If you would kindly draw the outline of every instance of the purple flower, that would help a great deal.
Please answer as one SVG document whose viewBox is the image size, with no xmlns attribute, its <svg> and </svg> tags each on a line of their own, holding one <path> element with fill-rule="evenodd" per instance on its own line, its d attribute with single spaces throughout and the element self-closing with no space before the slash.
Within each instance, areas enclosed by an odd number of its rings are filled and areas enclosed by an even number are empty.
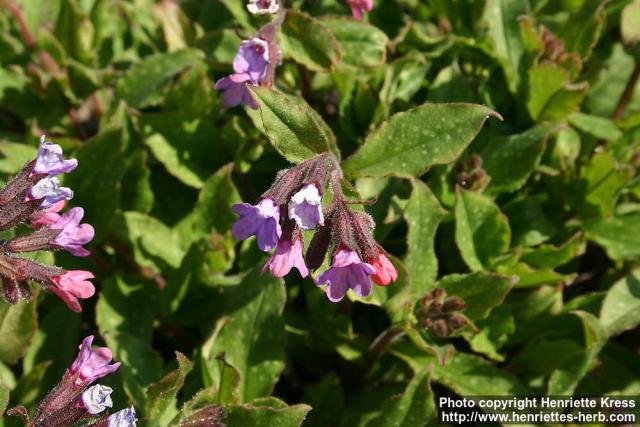
<svg viewBox="0 0 640 427">
<path fill-rule="evenodd" d="M 302 243 L 300 239 L 296 239 L 292 244 L 291 240 L 283 238 L 278 243 L 275 252 L 267 262 L 262 270 L 263 274 L 268 268 L 274 277 L 283 277 L 289 273 L 293 267 L 297 268 L 302 277 L 307 277 L 309 273 L 304 261 L 303 254 Z"/>
<path fill-rule="evenodd" d="M 46 137 L 43 135 L 40 140 L 40 146 L 36 158 L 36 163 L 33 169 L 33 173 L 38 174 L 43 174 L 45 173 L 51 176 L 57 175 L 63 173 L 67 173 L 75 169 L 78 163 L 76 159 L 64 160 L 62 148 L 58 145 L 46 140 Z"/>
<path fill-rule="evenodd" d="M 234 59 L 233 64 L 234 73 L 219 80 L 214 87 L 219 90 L 223 90 L 223 102 L 226 107 L 230 108 L 242 104 L 244 104 L 254 109 L 258 107 L 246 86 L 249 84 L 257 86 L 266 75 L 268 70 L 269 60 L 269 47 L 268 42 L 256 37 L 242 42 Z"/>
<path fill-rule="evenodd" d="M 93 285 L 89 280 L 95 278 L 91 272 L 83 270 L 73 270 L 67 271 L 63 274 L 50 277 L 51 282 L 56 285 L 48 290 L 59 296 L 73 312 L 81 312 L 81 308 L 78 299 L 84 299 L 92 297 L 95 293 L 95 289 Z"/>
<path fill-rule="evenodd" d="M 107 419 L 107 427 L 135 427 L 137 421 L 136 417 L 136 413 L 134 407 L 133 407 L 122 410 L 111 415 Z"/>
<path fill-rule="evenodd" d="M 243 104 L 253 109 L 257 109 L 258 105 L 251 95 L 250 91 L 247 87 L 247 82 L 251 78 L 246 74 L 233 74 L 217 81 L 214 87 L 217 90 L 223 90 L 223 103 L 225 107 L 230 108 Z"/>
<path fill-rule="evenodd" d="M 295 221 L 299 227 L 305 230 L 310 230 L 315 229 L 317 225 L 324 225 L 324 218 L 322 212 L 321 205 L 322 197 L 316 184 L 308 184 L 292 196 L 288 205 L 288 211 L 289 217 Z"/>
<path fill-rule="evenodd" d="M 353 289 L 358 296 L 364 297 L 368 296 L 371 290 L 371 281 L 368 277 L 376 273 L 375 269 L 370 264 L 362 262 L 358 254 L 354 251 L 342 246 L 338 250 L 334 256 L 332 267 L 328 270 L 321 274 L 317 280 L 316 285 L 328 285 L 327 291 L 327 295 L 330 301 L 337 302 L 341 300 L 345 295 L 348 289 Z"/>
<path fill-rule="evenodd" d="M 69 200 L 73 198 L 74 193 L 69 187 L 60 187 L 60 182 L 58 178 L 54 176 L 55 177 L 48 177 L 44 178 L 35 184 L 31 189 L 27 197 L 29 200 L 44 199 L 40 207 L 45 208 L 64 200 Z"/>
<path fill-rule="evenodd" d="M 103 411 L 107 408 L 113 408 L 113 403 L 110 396 L 113 390 L 109 387 L 98 384 L 90 387 L 82 393 L 81 398 L 83 405 L 89 414 L 95 415 Z"/>
<path fill-rule="evenodd" d="M 96 380 L 114 372 L 119 368 L 120 363 L 109 364 L 112 359 L 112 353 L 110 349 L 105 347 L 100 347 L 93 350 L 91 346 L 94 336 L 88 336 L 83 341 L 79 347 L 79 352 L 75 360 L 71 366 L 66 372 L 70 375 L 77 375 L 75 383 L 79 385 L 83 383 L 90 384 Z"/>
<path fill-rule="evenodd" d="M 279 9 L 279 4 L 278 0 L 249 0 L 247 7 L 250 13 L 263 15 L 264 14 L 272 14 L 276 13 Z"/>
<path fill-rule="evenodd" d="M 241 216 L 232 227 L 232 235 L 239 240 L 243 240 L 253 235 L 256 236 L 258 247 L 263 251 L 268 252 L 276 246 L 282 233 L 281 227 L 279 223 L 280 215 L 280 209 L 271 198 L 262 198 L 255 206 L 245 203 L 235 204 L 232 208 L 233 212 Z"/>
<path fill-rule="evenodd" d="M 60 216 L 60 218 L 49 227 L 52 229 L 62 230 L 50 243 L 66 250 L 76 256 L 87 256 L 91 253 L 81 246 L 92 240 L 94 236 L 94 228 L 89 224 L 79 224 L 84 214 L 84 210 L 78 207 L 74 207 Z"/>
</svg>

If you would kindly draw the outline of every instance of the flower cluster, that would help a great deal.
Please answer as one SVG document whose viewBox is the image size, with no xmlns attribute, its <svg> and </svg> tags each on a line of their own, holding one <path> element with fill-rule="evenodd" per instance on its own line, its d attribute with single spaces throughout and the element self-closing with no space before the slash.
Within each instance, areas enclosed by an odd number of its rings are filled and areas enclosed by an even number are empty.
<svg viewBox="0 0 640 427">
<path fill-rule="evenodd" d="M 80 423 L 84 425 L 93 418 L 94 422 L 88 425 L 104 427 L 132 427 L 136 425 L 135 411 L 133 407 L 108 415 L 97 416 L 114 405 L 110 396 L 113 391 L 110 387 L 98 384 L 91 385 L 97 380 L 116 371 L 119 367 L 120 363 L 111 364 L 112 356 L 111 350 L 105 347 L 92 349 L 93 336 L 87 336 L 79 347 L 79 352 L 74 362 L 66 371 L 58 385 L 37 405 L 31 423 L 29 415 L 23 407 L 12 408 L 9 413 L 21 415 L 25 418 L 26 424 L 32 426 L 70 426 Z"/>
<path fill-rule="evenodd" d="M 94 277 L 90 272 L 79 270 L 67 271 L 57 267 L 49 266 L 27 259 L 15 256 L 16 253 L 65 250 L 76 256 L 87 256 L 91 253 L 82 246 L 93 239 L 94 229 L 90 224 L 80 224 L 85 211 L 77 206 L 61 214 L 66 202 L 74 195 L 70 189 L 59 185 L 59 175 L 70 172 L 77 167 L 77 160 L 73 159 L 68 160 L 64 159 L 61 147 L 46 140 L 43 136 L 35 159 L 27 163 L 18 174 L 0 190 L 0 232 L 14 227 L 21 223 L 28 223 L 35 231 L 29 234 L 18 235 L 8 240 L 0 240 L 0 276 L 2 284 L 2 297 L 13 305 L 22 299 L 31 299 L 31 293 L 28 282 L 34 280 L 63 299 L 70 309 L 77 312 L 82 311 L 78 299 L 91 297 L 95 290 L 90 280 Z"/>
<path fill-rule="evenodd" d="M 371 280 L 384 287 L 397 279 L 398 274 L 383 248 L 375 242 L 372 235 L 374 224 L 372 219 L 365 213 L 353 211 L 342 193 L 339 181 L 341 177 L 340 165 L 332 154 L 324 153 L 279 173 L 271 187 L 255 205 L 244 203 L 233 205 L 233 211 L 240 216 L 232 228 L 232 235 L 241 241 L 255 235 L 259 249 L 266 252 L 276 249 L 262 270 L 278 277 L 286 276 L 294 266 L 304 278 L 322 265 L 326 256 L 330 251 L 332 260 L 331 266 L 315 279 L 318 286 L 326 286 L 326 292 L 329 299 L 334 302 L 340 301 L 350 289 L 363 298 L 371 293 Z M 304 257 L 303 252 L 303 231 L 316 231 Z M 329 184 L 334 198 L 325 210 L 322 206 L 324 190 Z"/>
<path fill-rule="evenodd" d="M 421 327 L 439 337 L 445 337 L 467 325 L 469 322 L 467 318 L 459 312 L 465 310 L 467 305 L 461 297 L 455 296 L 447 297 L 446 292 L 441 288 L 436 288 L 418 301 L 415 308 L 415 314 L 419 324 Z"/>
<path fill-rule="evenodd" d="M 276 33 L 284 18 L 284 14 L 282 12 L 274 21 L 264 26 L 255 36 L 250 39 L 242 41 L 233 62 L 233 68 L 234 72 L 230 75 L 222 78 L 215 83 L 215 89 L 223 91 L 223 104 L 228 108 L 234 107 L 243 104 L 256 110 L 257 106 L 247 86 L 258 86 L 271 87 L 273 82 L 275 67 L 280 60 L 281 55 L 276 42 Z M 277 2 L 262 0 L 249 3 L 248 8 L 265 6 L 267 10 L 279 7 Z"/>
</svg>

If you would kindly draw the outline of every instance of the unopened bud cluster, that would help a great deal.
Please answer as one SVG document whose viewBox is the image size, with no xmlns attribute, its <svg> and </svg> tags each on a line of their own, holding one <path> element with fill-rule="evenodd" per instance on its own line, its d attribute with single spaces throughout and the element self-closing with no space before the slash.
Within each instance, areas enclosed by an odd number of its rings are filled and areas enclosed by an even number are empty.
<svg viewBox="0 0 640 427">
<path fill-rule="evenodd" d="M 457 296 L 453 296 L 447 297 L 446 292 L 441 288 L 436 288 L 418 301 L 415 310 L 415 315 L 418 321 L 419 326 L 438 337 L 443 337 L 448 336 L 468 324 L 467 318 L 459 312 L 464 310 L 467 306 L 463 299 Z"/>
<path fill-rule="evenodd" d="M 114 391 L 109 387 L 99 384 L 91 385 L 97 380 L 116 371 L 119 367 L 120 363 L 111 364 L 112 352 L 108 347 L 92 348 L 93 336 L 87 336 L 79 347 L 78 355 L 72 364 L 66 371 L 61 380 L 47 396 L 37 404 L 34 415 L 30 417 L 24 407 L 17 407 L 9 410 L 9 414 L 22 416 L 26 426 L 33 427 L 67 427 L 77 425 L 100 427 L 136 427 L 135 411 L 133 407 L 125 409 L 110 415 L 102 413 L 113 407 L 113 403 L 110 395 Z"/>
<path fill-rule="evenodd" d="M 233 211 L 240 216 L 232 229 L 233 236 L 241 241 L 255 235 L 259 249 L 266 252 L 275 251 L 262 271 L 270 270 L 275 277 L 284 277 L 294 266 L 304 278 L 313 270 L 320 269 L 328 253 L 332 261 L 331 266 L 316 278 L 316 286 L 326 286 L 327 297 L 334 302 L 340 301 L 351 288 L 358 296 L 367 297 L 371 291 L 371 280 L 384 287 L 397 279 L 398 274 L 383 248 L 374 240 L 372 233 L 375 225 L 371 217 L 365 213 L 352 210 L 349 201 L 344 198 L 340 186 L 341 170 L 335 157 L 330 153 L 324 153 L 279 173 L 274 182 L 255 205 L 244 203 L 234 205 Z M 304 255 L 303 231 L 316 231 Z M 322 204 L 325 191 L 329 186 L 333 194 L 332 200 L 324 209 Z"/>
<path fill-rule="evenodd" d="M 469 156 L 464 162 L 459 165 L 459 171 L 456 178 L 457 185 L 468 190 L 479 191 L 483 190 L 488 184 L 490 179 L 482 167 L 482 160 L 480 156 L 474 153 Z"/>
<path fill-rule="evenodd" d="M 24 222 L 36 231 L 30 233 L 18 235 L 8 240 L 0 240 L 0 277 L 2 285 L 2 297 L 11 304 L 15 304 L 22 299 L 31 299 L 31 293 L 28 281 L 38 282 L 46 289 L 62 298 L 71 310 L 78 312 L 82 310 L 77 299 L 91 297 L 95 290 L 90 280 L 94 277 L 91 272 L 79 270 L 67 271 L 58 267 L 45 265 L 29 259 L 16 256 L 18 253 L 65 250 L 76 256 L 87 256 L 91 253 L 82 246 L 92 240 L 95 231 L 90 224 L 80 224 L 85 211 L 79 207 L 74 207 L 61 214 L 67 200 L 73 198 L 73 190 L 60 186 L 59 175 L 73 171 L 77 166 L 77 161 L 73 159 L 64 159 L 61 147 L 46 140 L 43 136 L 35 159 L 27 162 L 19 173 L 0 190 L 0 231 L 6 231 Z"/>
</svg>

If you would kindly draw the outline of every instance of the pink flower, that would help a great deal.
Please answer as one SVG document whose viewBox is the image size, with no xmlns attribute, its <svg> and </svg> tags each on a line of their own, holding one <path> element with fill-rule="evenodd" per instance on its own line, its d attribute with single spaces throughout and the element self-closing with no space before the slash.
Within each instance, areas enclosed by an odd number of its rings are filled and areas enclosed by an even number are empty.
<svg viewBox="0 0 640 427">
<path fill-rule="evenodd" d="M 44 209 L 34 212 L 31 216 L 29 221 L 32 228 L 37 229 L 47 226 L 49 226 L 59 220 L 60 216 L 58 213 L 63 209 L 66 203 L 64 199 Z"/>
<path fill-rule="evenodd" d="M 353 289 L 358 296 L 364 297 L 368 296 L 371 290 L 371 282 L 369 277 L 377 272 L 370 264 L 362 262 L 357 252 L 351 250 L 345 246 L 341 246 L 334 256 L 332 267 L 320 275 L 316 283 L 319 286 L 327 284 L 327 295 L 330 301 L 337 302 L 341 300 L 345 295 L 348 289 Z"/>
<path fill-rule="evenodd" d="M 67 371 L 68 374 L 77 376 L 75 383 L 79 385 L 83 383 L 90 384 L 96 380 L 116 371 L 119 367 L 120 363 L 110 364 L 112 357 L 112 353 L 109 348 L 103 347 L 92 349 L 91 346 L 94 336 L 88 336 L 83 341 L 79 347 L 79 352 L 75 360 L 71 366 Z"/>
<path fill-rule="evenodd" d="M 78 301 L 78 298 L 84 299 L 92 297 L 95 293 L 95 289 L 93 285 L 88 279 L 95 278 L 91 272 L 80 270 L 67 271 L 61 275 L 49 278 L 56 286 L 49 289 L 62 299 L 73 312 L 81 312 L 81 307 Z"/>
<path fill-rule="evenodd" d="M 76 256 L 87 256 L 91 253 L 82 246 L 92 240 L 94 236 L 94 228 L 88 224 L 79 224 L 84 214 L 84 210 L 78 207 L 74 207 L 65 213 L 55 222 L 50 225 L 50 229 L 58 229 L 62 230 L 50 243 L 66 250 Z"/>
<path fill-rule="evenodd" d="M 278 243 L 275 252 L 267 262 L 262 270 L 263 274 L 268 268 L 274 277 L 283 277 L 289 273 L 293 267 L 297 268 L 303 278 L 304 277 L 308 276 L 309 272 L 304 262 L 302 245 L 301 239 L 296 239 L 292 244 L 291 240 L 282 238 Z"/>
<path fill-rule="evenodd" d="M 376 271 L 376 272 L 371 278 L 375 283 L 382 286 L 386 286 L 397 279 L 398 275 L 397 271 L 391 262 L 382 250 L 380 250 L 376 259 L 369 259 L 369 261 Z"/>
<path fill-rule="evenodd" d="M 357 20 L 362 20 L 363 16 L 363 13 L 371 11 L 373 6 L 373 0 L 346 0 L 351 8 L 353 18 Z"/>
</svg>

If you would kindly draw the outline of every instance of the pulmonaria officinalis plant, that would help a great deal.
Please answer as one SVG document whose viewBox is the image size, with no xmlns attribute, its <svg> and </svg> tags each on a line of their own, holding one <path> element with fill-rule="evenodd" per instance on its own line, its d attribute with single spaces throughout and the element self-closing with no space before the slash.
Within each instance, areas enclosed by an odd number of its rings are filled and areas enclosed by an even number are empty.
<svg viewBox="0 0 640 427">
<path fill-rule="evenodd" d="M 351 288 L 359 297 L 367 297 L 371 291 L 371 280 L 384 287 L 397 279 L 398 273 L 381 246 L 375 242 L 372 233 L 375 225 L 371 217 L 364 213 L 352 210 L 349 205 L 360 202 L 347 200 L 343 194 L 340 182 L 342 171 L 334 154 L 326 153 L 318 155 L 295 166 L 278 173 L 274 182 L 255 205 L 244 203 L 233 205 L 233 211 L 240 216 L 232 228 L 232 235 L 241 241 L 255 235 L 258 247 L 263 251 L 268 252 L 275 248 L 275 252 L 264 266 L 263 271 L 270 270 L 275 277 L 284 277 L 294 266 L 304 278 L 309 274 L 309 270 L 316 270 L 322 265 L 326 256 L 330 254 L 331 266 L 315 279 L 318 286 L 326 286 L 326 292 L 330 301 L 339 302 Z M 303 257 L 303 231 L 315 231 L 306 253 Z M 325 190 L 331 188 L 332 201 L 323 210 L 322 201 Z"/>
<path fill-rule="evenodd" d="M 113 406 L 111 395 L 113 390 L 109 387 L 98 384 L 91 385 L 96 381 L 118 370 L 120 363 L 110 363 L 112 359 L 112 351 L 106 347 L 92 348 L 93 336 L 88 336 L 82 342 L 75 360 L 64 374 L 61 380 L 36 407 L 31 417 L 24 407 L 16 407 L 9 410 L 10 414 L 22 417 L 26 427 L 69 427 L 77 425 L 108 427 L 132 427 L 136 425 L 135 411 L 133 407 L 108 415 L 99 415 Z"/>
<path fill-rule="evenodd" d="M 0 276 L 2 280 L 2 296 L 8 303 L 15 304 L 20 300 L 32 298 L 28 282 L 32 281 L 40 283 L 47 290 L 59 296 L 72 311 L 80 312 L 81 308 L 78 299 L 90 298 L 94 293 L 94 287 L 89 280 L 94 277 L 92 273 L 84 270 L 73 270 L 69 271 L 53 266 L 48 266 L 32 260 L 16 256 L 15 254 L 38 251 L 50 251 L 65 250 L 76 256 L 86 256 L 91 253 L 82 246 L 92 240 L 95 231 L 91 225 L 81 223 L 84 212 L 82 208 L 74 207 L 61 214 L 67 200 L 73 198 L 73 192 L 68 188 L 60 187 L 58 176 L 72 171 L 78 166 L 75 159 L 64 159 L 61 147 L 49 141 L 43 136 L 35 159 L 25 164 L 21 171 L 0 190 L 0 231 L 5 231 L 22 223 L 26 223 L 36 230 L 31 233 L 18 235 L 8 240 L 0 241 Z"/>
</svg>

